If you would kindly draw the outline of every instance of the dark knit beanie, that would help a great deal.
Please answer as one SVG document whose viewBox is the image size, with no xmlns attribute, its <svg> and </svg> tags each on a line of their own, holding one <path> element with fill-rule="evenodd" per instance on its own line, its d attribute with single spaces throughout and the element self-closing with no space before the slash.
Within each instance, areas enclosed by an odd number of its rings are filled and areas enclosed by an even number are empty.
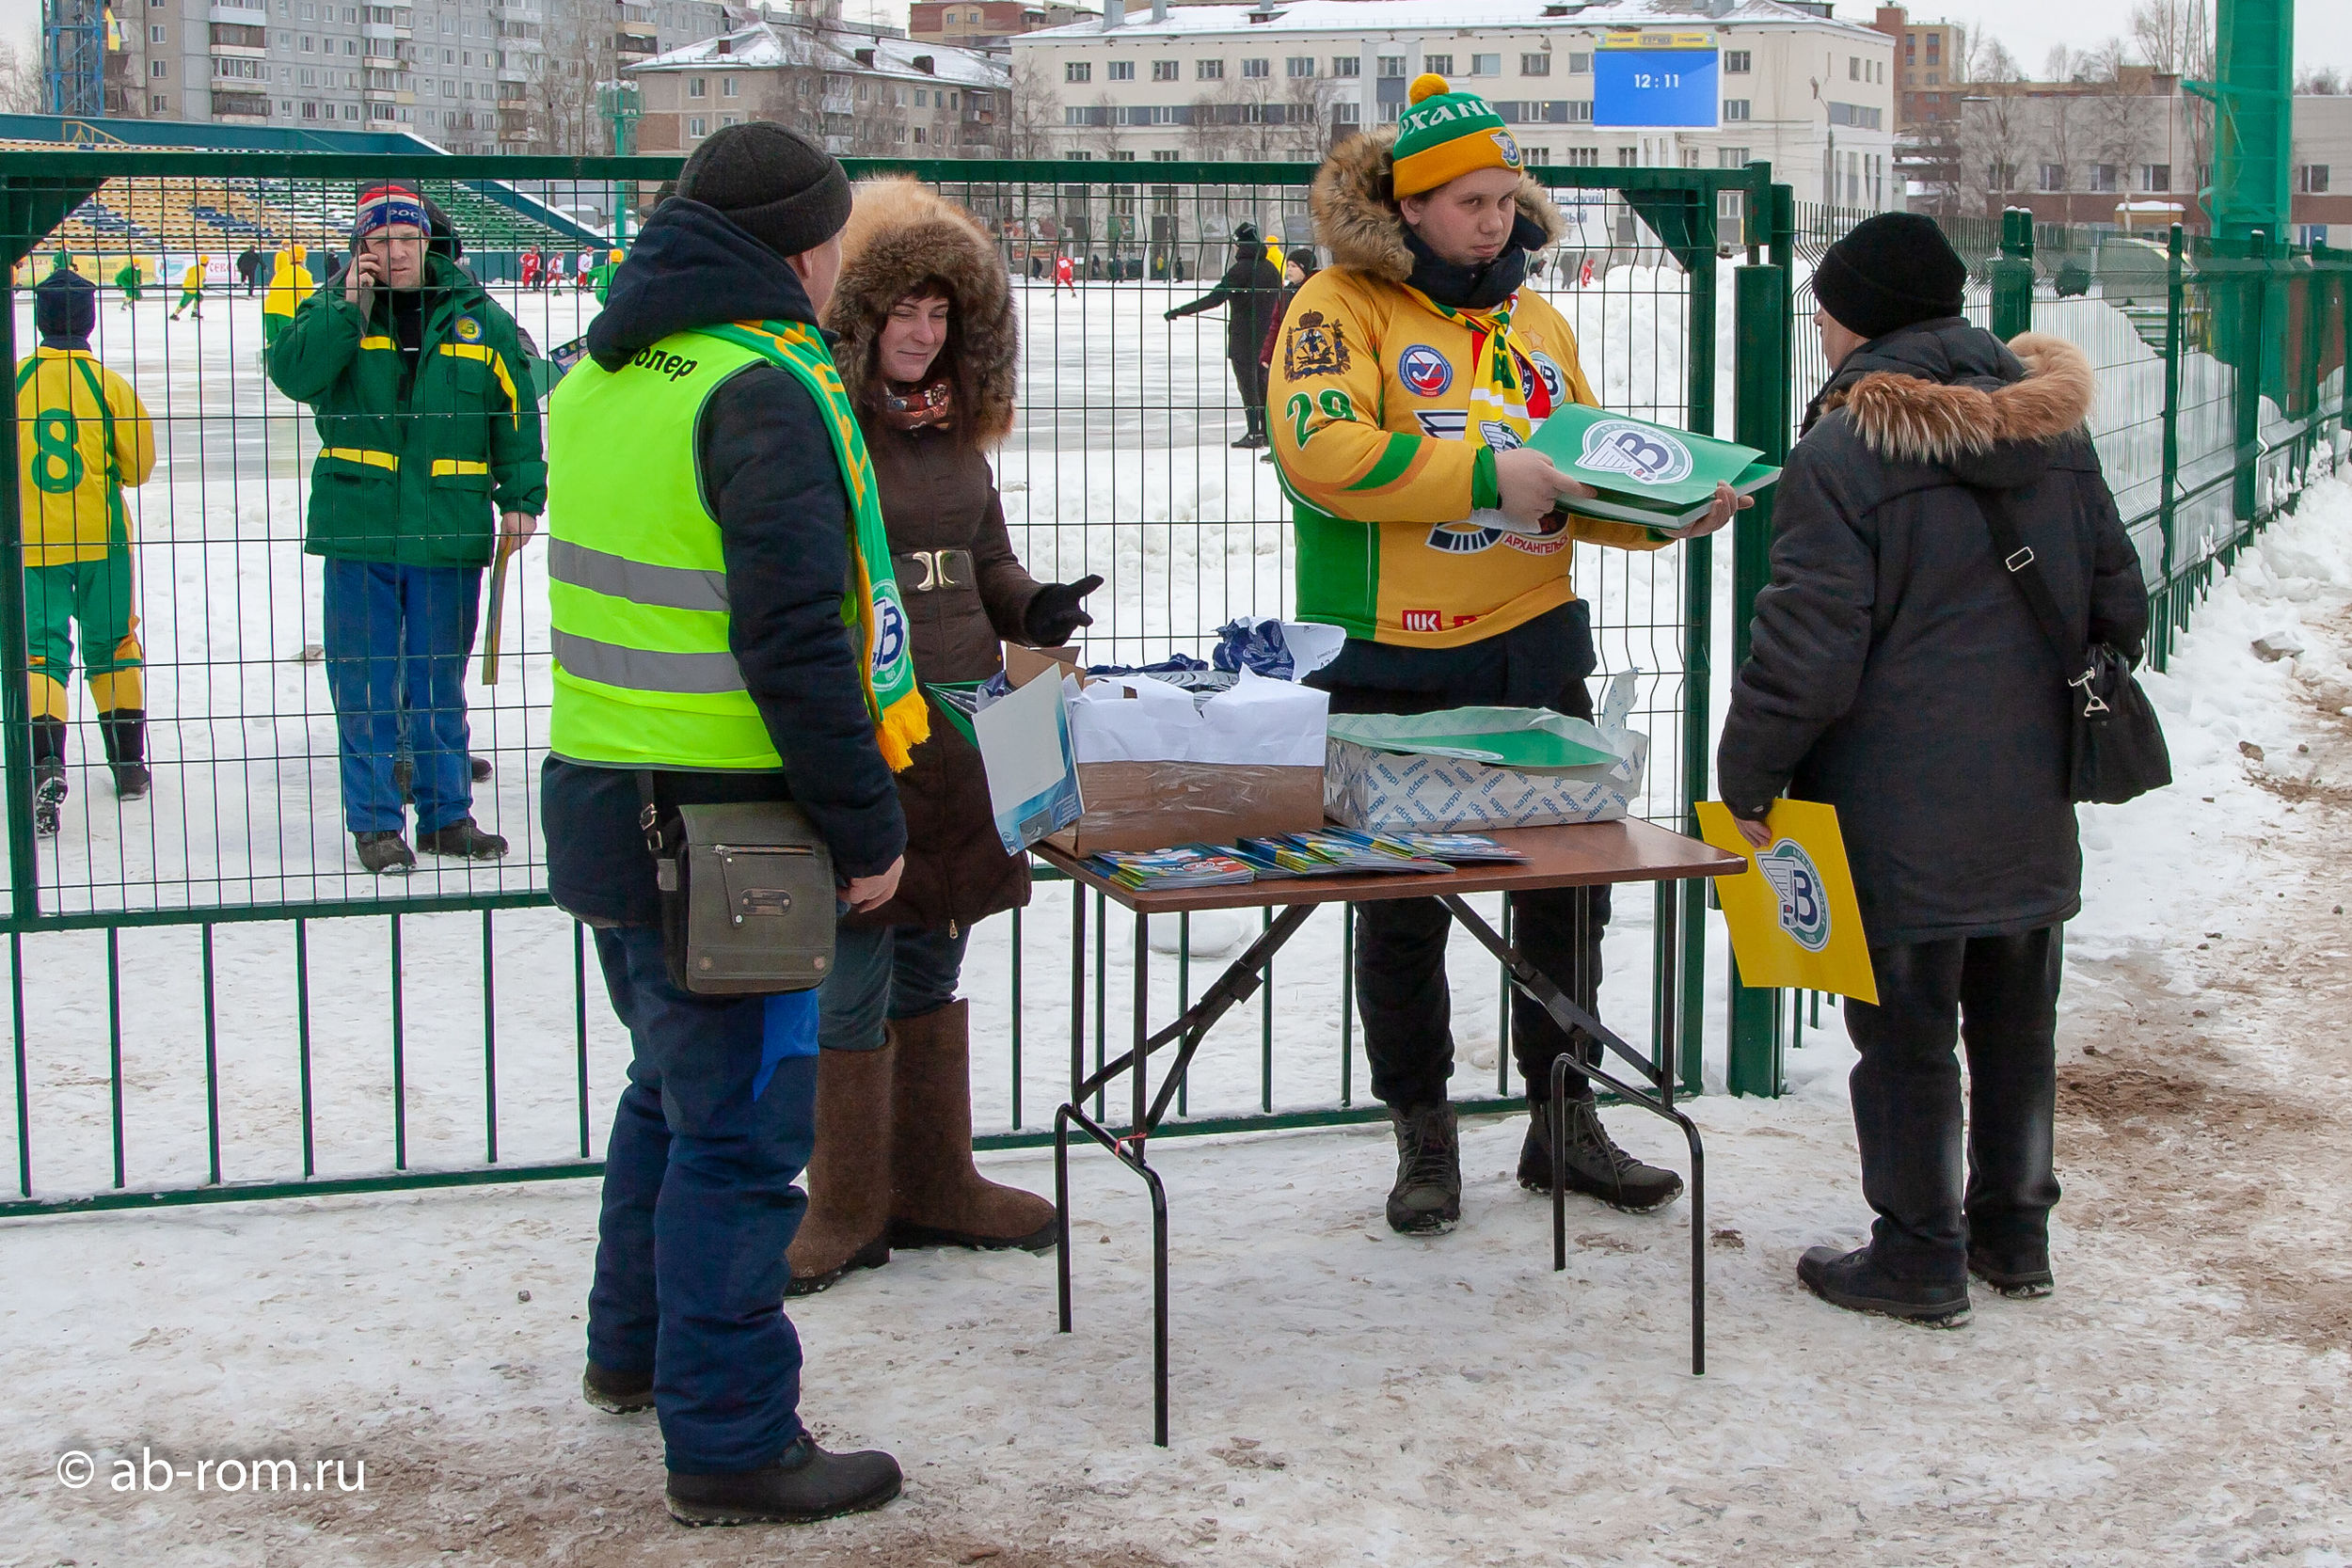
<svg viewBox="0 0 2352 1568">
<path fill-rule="evenodd" d="M 840 163 L 807 135 L 771 121 L 752 120 L 721 128 L 691 154 L 677 179 L 676 196 L 714 208 L 777 252 L 787 257 L 813 249 L 841 232 L 852 207 L 850 182 Z"/>
<path fill-rule="evenodd" d="M 1838 324 L 1870 341 L 1915 323 L 1962 314 L 1967 267 L 1932 219 L 1920 214 L 1884 213 L 1866 219 L 1830 247 L 1814 272 L 1813 288 L 1816 300 Z"/>
<path fill-rule="evenodd" d="M 42 279 L 35 288 L 35 325 L 43 341 L 87 341 L 96 324 L 98 289 L 88 279 L 71 270 L 58 270 Z"/>
</svg>

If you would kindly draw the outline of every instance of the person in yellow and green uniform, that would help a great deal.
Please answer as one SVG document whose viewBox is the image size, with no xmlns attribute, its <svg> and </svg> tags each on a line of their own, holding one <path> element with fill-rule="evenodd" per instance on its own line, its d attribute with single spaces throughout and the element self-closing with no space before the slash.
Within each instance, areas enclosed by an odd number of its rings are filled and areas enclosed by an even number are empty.
<svg viewBox="0 0 2352 1568">
<path fill-rule="evenodd" d="M 607 259 L 589 271 L 588 280 L 599 304 L 607 302 L 612 276 L 625 258 L 625 251 L 614 247 L 608 254 Z"/>
<path fill-rule="evenodd" d="M 40 347 L 17 367 L 16 393 L 37 832 L 56 834 L 68 788 L 64 755 L 72 641 L 78 629 L 83 667 L 119 795 L 133 800 L 149 792 L 142 663 L 124 487 L 146 483 L 156 461 L 151 423 L 136 391 L 95 358 L 89 347 L 97 312 L 97 287 L 76 273 L 60 270 L 35 290 Z"/>
<path fill-rule="evenodd" d="M 725 126 L 698 148 L 619 267 L 580 362 L 550 395 L 549 597 L 554 686 L 541 800 L 552 900 L 592 928 L 612 1005 L 631 1034 L 632 1057 L 606 1148 L 599 1243 L 588 1303 L 583 1398 L 602 1409 L 658 1413 L 672 1515 L 689 1525 L 809 1521 L 880 1507 L 898 1495 L 902 1476 L 890 1454 L 821 1449 L 800 1417 L 802 1346 L 782 1307 L 806 1197 L 794 1184 L 816 1143 L 818 991 L 730 997 L 692 993 L 671 982 L 651 837 L 667 841 L 681 804 L 792 800 L 830 848 L 839 911 L 876 911 L 892 900 L 905 868 L 906 825 L 894 778 L 929 729 L 875 477 L 854 409 L 817 323 L 839 273 L 851 194 L 840 164 L 804 136 L 767 121 Z"/>
<path fill-rule="evenodd" d="M 270 277 L 262 293 L 262 321 L 265 347 L 274 344 L 300 306 L 317 286 L 306 264 L 307 250 L 303 245 L 292 244 L 277 251 L 272 260 Z"/>
<path fill-rule="evenodd" d="M 1665 542 L 1640 528 L 1577 517 L 1562 504 L 1588 492 L 1523 443 L 1554 405 L 1596 403 L 1568 325 L 1525 280 L 1530 254 L 1556 239 L 1565 225 L 1541 187 L 1524 175 L 1514 137 L 1486 101 L 1423 74 L 1397 125 L 1342 142 L 1318 171 L 1310 201 L 1330 264 L 1299 288 L 1278 329 L 1268 398 L 1277 468 L 1295 504 L 1297 617 L 1344 627 L 1343 652 L 1310 680 L 1332 692 L 1332 711 L 1411 714 L 1468 705 L 1542 706 L 1590 719 L 1586 678 L 1597 665 L 1589 612 L 1569 580 L 1575 542 L 1646 550 Z M 1400 1233 L 1444 1232 L 1460 1217 L 1459 1145 L 1446 1087 L 1454 1064 L 1444 958 L 1450 917 L 1434 898 L 1359 905 L 1356 982 L 1375 1093 L 1389 1108 L 1400 1155 L 1386 1217 Z M 1566 1126 L 1549 1127 L 1549 1081 L 1556 1058 L 1591 1061 L 1595 1041 L 1569 1038 L 1540 1006 L 1515 996 L 1511 1034 L 1531 1094 L 1531 1122 L 1518 1169 L 1523 1186 L 1549 1190 L 1552 1139 L 1565 1141 L 1571 1184 L 1624 1210 L 1652 1210 L 1680 1194 L 1681 1179 L 1617 1149 L 1597 1117 L 1588 1081 L 1577 1077 Z M 1606 889 L 1549 891 L 1514 897 L 1514 936 L 1528 958 L 1593 1009 L 1608 902 Z M 1694 534 L 1721 528 L 1740 502 L 1726 488 Z"/>
<path fill-rule="evenodd" d="M 336 713 L 345 824 L 367 871 L 405 874 L 416 862 L 405 836 L 406 794 L 414 802 L 419 850 L 474 861 L 501 858 L 508 843 L 474 822 L 464 674 L 479 618 L 482 575 L 502 540 L 515 548 L 532 534 L 547 494 L 539 412 L 516 324 L 457 263 L 457 240 L 440 211 L 409 187 L 388 183 L 360 195 L 349 267 L 302 304 L 266 353 L 270 378 L 285 396 L 312 406 L 322 447 L 312 469 L 304 549 L 324 559 L 323 631 L 326 674 Z"/>
<path fill-rule="evenodd" d="M 183 312 L 191 312 L 194 319 L 200 320 L 203 293 L 208 258 L 199 254 L 183 272 L 181 280 L 181 295 L 168 320 L 177 321 Z"/>
<path fill-rule="evenodd" d="M 120 308 L 127 310 L 142 299 L 145 280 L 138 260 L 135 257 L 126 258 L 123 265 L 114 276 L 114 283 L 121 296 Z"/>
</svg>

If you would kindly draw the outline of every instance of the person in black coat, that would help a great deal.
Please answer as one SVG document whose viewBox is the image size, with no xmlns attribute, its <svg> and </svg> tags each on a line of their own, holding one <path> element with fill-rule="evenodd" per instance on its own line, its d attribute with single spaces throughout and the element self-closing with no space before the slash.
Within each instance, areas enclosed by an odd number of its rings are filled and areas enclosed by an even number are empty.
<svg viewBox="0 0 2352 1568">
<path fill-rule="evenodd" d="M 1831 380 L 1815 401 L 1778 486 L 1771 582 L 1756 597 L 1751 657 L 1739 672 L 1717 757 L 1721 796 L 1759 847 L 1769 838 L 1759 822 L 1780 793 L 1837 807 L 1880 997 L 1844 1011 L 1859 1057 L 1851 1083 L 1866 1197 L 1877 1214 L 1869 1245 L 1850 1253 L 1816 1246 L 1799 1263 L 1802 1282 L 1836 1305 L 1945 1325 L 1965 1321 L 1971 1273 L 2009 1296 L 2051 1290 L 2046 1217 L 2060 1195 L 2053 1169 L 2054 1045 L 2063 923 L 2079 911 L 2081 859 L 2069 787 L 2069 673 L 1998 558 L 1982 510 L 1988 500 L 2007 508 L 2080 641 L 2106 641 L 2137 659 L 2148 622 L 2141 571 L 2084 427 L 2096 382 L 2086 356 L 2063 339 L 2024 334 L 2008 345 L 1961 318 L 1965 266 L 1928 218 L 1882 214 L 1833 246 L 1814 277 Z M 1965 1148 L 1957 1040 L 1965 1043 L 1971 1078 Z"/>
<path fill-rule="evenodd" d="M 1267 444 L 1265 407 L 1267 381 L 1259 357 L 1260 347 L 1271 324 L 1278 319 L 1283 280 L 1271 262 L 1259 230 L 1246 222 L 1234 230 L 1234 259 L 1216 287 L 1201 297 L 1164 312 L 1169 322 L 1222 306 L 1228 309 L 1227 349 L 1232 371 L 1245 407 L 1247 426 L 1245 435 L 1231 444 L 1237 449 L 1263 449 Z"/>
</svg>

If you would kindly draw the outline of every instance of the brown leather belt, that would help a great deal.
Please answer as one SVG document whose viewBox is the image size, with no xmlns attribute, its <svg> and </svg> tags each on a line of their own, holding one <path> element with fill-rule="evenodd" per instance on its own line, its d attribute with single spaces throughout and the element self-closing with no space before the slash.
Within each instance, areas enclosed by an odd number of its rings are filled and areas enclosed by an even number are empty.
<svg viewBox="0 0 2352 1568">
<path fill-rule="evenodd" d="M 968 549 L 952 548 L 930 551 L 917 551 L 897 554 L 894 558 L 896 578 L 901 591 L 907 594 L 977 588 L 972 553 Z"/>
</svg>

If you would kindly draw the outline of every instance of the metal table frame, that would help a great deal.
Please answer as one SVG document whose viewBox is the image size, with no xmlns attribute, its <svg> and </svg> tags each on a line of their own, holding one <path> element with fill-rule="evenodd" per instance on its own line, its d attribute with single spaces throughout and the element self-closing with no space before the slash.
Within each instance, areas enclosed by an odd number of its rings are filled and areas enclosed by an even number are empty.
<svg viewBox="0 0 2352 1568">
<path fill-rule="evenodd" d="M 1055 1157 L 1058 1332 L 1073 1332 L 1069 1167 L 1070 1130 L 1073 1124 L 1143 1180 L 1152 1214 L 1153 1443 L 1168 1443 L 1168 1209 L 1164 1184 L 1147 1161 L 1147 1142 L 1168 1112 L 1207 1032 L 1232 1007 L 1256 993 L 1273 958 L 1321 904 L 1433 896 L 1507 968 L 1514 988 L 1531 998 L 1571 1036 L 1581 1031 L 1632 1068 L 1631 1080 L 1565 1054 L 1554 1062 L 1550 1086 L 1554 1128 L 1565 1123 L 1567 1076 L 1573 1068 L 1632 1104 L 1679 1127 L 1690 1152 L 1692 1371 L 1704 1373 L 1705 1190 L 1703 1144 L 1696 1125 L 1674 1104 L 1674 1065 L 1670 1044 L 1661 1060 L 1644 1056 L 1583 1008 L 1467 904 L 1466 894 L 1683 879 L 1724 874 L 1745 863 L 1733 856 L 1666 870 L 1647 864 L 1572 879 L 1513 878 L 1511 868 L 1465 867 L 1444 878 L 1425 874 L 1274 881 L 1193 891 L 1214 898 L 1141 893 L 1109 881 L 1073 857 L 1041 846 L 1038 852 L 1073 878 L 1073 945 L 1084 956 L 1086 888 L 1092 887 L 1135 912 L 1132 1045 L 1089 1074 L 1083 1073 L 1084 968 L 1073 964 L 1072 1088 L 1055 1117 Z M 1206 907 L 1279 909 L 1282 911 L 1178 1019 L 1154 1032 L 1150 1027 L 1148 917 Z M 1676 1039 L 1679 899 L 1661 898 L 1660 1040 Z M 1553 1272 L 1566 1268 L 1566 1159 L 1565 1139 L 1552 1138 Z M 1122 1073 L 1131 1081 L 1130 1130 L 1123 1135 L 1109 1131 L 1083 1107 Z M 1594 825 L 1663 836 L 1711 858 L 1721 852 L 1643 823 Z M 1149 1083 L 1150 1056 L 1173 1042 L 1178 1051 L 1154 1095 Z M 1505 843 L 1528 834 L 1578 832 L 1572 827 L 1495 834 Z M 1574 946 L 1581 966 L 1587 944 L 1580 939 Z"/>
</svg>

